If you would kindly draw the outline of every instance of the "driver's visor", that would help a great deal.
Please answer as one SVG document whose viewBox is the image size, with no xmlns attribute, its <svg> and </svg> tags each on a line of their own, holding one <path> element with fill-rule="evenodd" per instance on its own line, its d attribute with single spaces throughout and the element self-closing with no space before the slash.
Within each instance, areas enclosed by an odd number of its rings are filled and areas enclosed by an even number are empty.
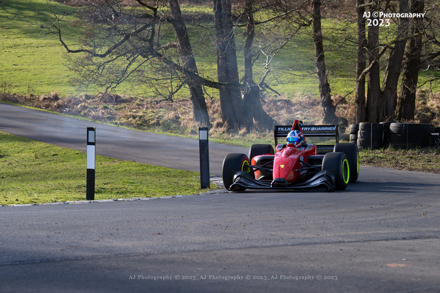
<svg viewBox="0 0 440 293">
<path fill-rule="evenodd" d="M 288 137 L 287 140 L 287 142 L 297 142 L 301 139 L 298 137 Z"/>
</svg>

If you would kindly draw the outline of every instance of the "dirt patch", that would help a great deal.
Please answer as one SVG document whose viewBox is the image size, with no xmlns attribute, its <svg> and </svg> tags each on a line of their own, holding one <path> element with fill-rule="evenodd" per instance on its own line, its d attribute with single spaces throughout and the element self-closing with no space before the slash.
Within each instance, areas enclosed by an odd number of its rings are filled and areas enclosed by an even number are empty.
<svg viewBox="0 0 440 293">
<path fill-rule="evenodd" d="M 192 104 L 189 100 L 181 99 L 172 101 L 138 97 L 128 97 L 115 94 L 107 94 L 94 96 L 85 94 L 73 97 L 60 98 L 57 92 L 46 95 L 37 96 L 33 95 L 27 96 L 12 94 L 0 94 L 0 100 L 52 111 L 64 114 L 84 117 L 88 119 L 119 125 L 145 129 L 152 127 L 159 127 L 164 131 L 189 130 L 195 134 L 199 126 L 193 121 Z M 291 99 L 286 97 L 280 98 L 268 97 L 263 104 L 264 110 L 280 124 L 292 124 L 295 119 L 299 119 L 310 124 L 320 124 L 321 118 L 320 101 L 316 98 L 308 96 L 303 98 Z M 212 133 L 223 133 L 227 131 L 222 122 L 220 103 L 218 99 L 207 99 L 207 104 L 210 120 L 213 126 Z M 344 110 L 345 114 L 351 111 Z M 348 107 L 347 105 L 343 105 L 344 109 Z"/>
<path fill-rule="evenodd" d="M 56 91 L 47 95 L 36 96 L 32 94 L 28 96 L 13 94 L 0 94 L 0 100 L 53 111 L 64 114 L 84 117 L 88 119 L 124 126 L 146 129 L 153 127 L 158 127 L 163 131 L 186 132 L 197 134 L 198 125 L 193 121 L 192 108 L 192 103 L 187 99 L 171 100 L 165 100 L 140 97 L 123 96 L 115 94 L 92 95 L 84 94 L 77 96 L 60 97 Z M 307 96 L 294 98 L 285 96 L 283 97 L 267 97 L 262 103 L 264 110 L 279 124 L 291 125 L 295 119 L 303 120 L 307 124 L 320 124 L 322 119 L 321 106 L 318 97 Z M 440 119 L 440 94 L 428 94 L 421 92 L 417 97 L 415 120 L 403 122 L 429 123 L 438 126 Z M 355 107 L 342 96 L 338 95 L 332 97 L 333 103 L 338 105 L 336 112 L 339 119 L 339 126 L 343 134 L 348 125 L 354 123 L 354 115 Z M 218 99 L 206 99 L 213 133 L 226 133 L 227 129 L 222 123 L 220 103 Z"/>
<path fill-rule="evenodd" d="M 83 6 L 90 5 L 90 1 L 88 0 L 55 0 L 59 3 L 69 6 L 78 7 Z M 134 0 L 122 0 L 124 1 L 120 1 L 118 4 L 122 6 L 138 6 L 139 4 Z M 152 1 L 148 1 L 146 2 L 150 2 Z M 149 3 L 150 5 L 153 3 Z"/>
</svg>

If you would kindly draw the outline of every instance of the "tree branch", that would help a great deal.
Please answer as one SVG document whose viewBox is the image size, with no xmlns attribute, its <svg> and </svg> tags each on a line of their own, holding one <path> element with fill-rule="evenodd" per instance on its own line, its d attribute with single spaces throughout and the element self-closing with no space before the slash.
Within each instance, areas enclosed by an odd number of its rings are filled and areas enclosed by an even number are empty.
<svg viewBox="0 0 440 293">
<path fill-rule="evenodd" d="M 274 20 L 278 18 L 283 17 L 288 15 L 294 11 L 298 9 L 295 8 L 281 14 L 277 15 L 265 20 L 261 21 L 256 21 L 255 24 L 256 25 L 264 24 Z M 246 24 L 240 24 L 242 25 L 237 25 L 237 27 L 245 27 L 248 25 Z"/>
<path fill-rule="evenodd" d="M 151 55 L 157 58 L 173 69 L 184 74 L 189 78 L 192 78 L 198 80 L 202 85 L 217 89 L 228 88 L 233 88 L 237 87 L 241 89 L 241 88 L 245 86 L 239 83 L 224 83 L 212 81 L 204 78 L 200 76 L 195 73 L 188 70 L 177 64 L 171 60 L 170 60 L 158 52 L 154 50 L 150 49 L 149 51 Z"/>
<path fill-rule="evenodd" d="M 438 78 L 433 78 L 428 80 L 424 82 L 420 85 L 416 86 L 419 88 L 423 87 L 425 84 L 430 83 L 434 81 L 439 81 L 440 79 L 440 77 L 436 77 Z"/>
<path fill-rule="evenodd" d="M 356 87 L 355 88 L 344 96 L 334 105 L 335 107 L 343 100 L 350 94 L 354 91 L 355 91 Z"/>
<path fill-rule="evenodd" d="M 153 11 L 155 15 L 155 17 L 158 9 L 159 8 L 151 6 L 145 3 L 140 0 L 136 0 L 140 5 L 145 7 L 151 10 L 153 10 Z"/>
<path fill-rule="evenodd" d="M 414 36 L 408 36 L 408 37 L 396 39 L 394 40 L 390 43 L 384 46 L 367 68 L 365 68 L 358 78 L 355 80 L 359 82 L 360 81 L 368 74 L 374 65 L 379 62 L 380 57 L 385 53 L 388 48 L 389 48 L 394 44 L 401 41 L 401 40 L 408 39 L 412 38 Z"/>
<path fill-rule="evenodd" d="M 57 24 L 58 25 L 52 24 L 52 26 L 58 31 L 59 39 L 60 41 L 67 51 L 67 53 L 87 53 L 94 57 L 104 58 L 110 54 L 133 36 L 138 34 L 146 29 L 152 25 L 153 24 L 146 24 L 142 26 L 142 27 L 131 33 L 127 34 L 118 42 L 109 48 L 108 48 L 106 52 L 102 54 L 97 54 L 96 52 L 86 49 L 71 50 L 63 40 L 62 38 L 61 31 L 59 25 L 58 18 L 56 22 Z"/>
<path fill-rule="evenodd" d="M 155 48 L 155 50 L 166 50 L 170 49 L 177 48 L 179 47 L 179 43 L 177 42 L 172 42 L 165 44 Z"/>
</svg>

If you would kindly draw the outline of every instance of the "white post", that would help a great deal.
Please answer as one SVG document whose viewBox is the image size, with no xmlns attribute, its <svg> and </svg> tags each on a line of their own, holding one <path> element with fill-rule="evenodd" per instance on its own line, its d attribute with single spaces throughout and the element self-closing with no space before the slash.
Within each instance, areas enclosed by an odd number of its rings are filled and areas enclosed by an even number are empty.
<svg viewBox="0 0 440 293">
<path fill-rule="evenodd" d="M 96 133 L 95 128 L 91 127 L 88 127 L 87 130 L 87 176 L 86 199 L 89 200 L 94 200 L 95 190 L 95 164 L 96 148 L 95 150 L 96 144 Z"/>
</svg>

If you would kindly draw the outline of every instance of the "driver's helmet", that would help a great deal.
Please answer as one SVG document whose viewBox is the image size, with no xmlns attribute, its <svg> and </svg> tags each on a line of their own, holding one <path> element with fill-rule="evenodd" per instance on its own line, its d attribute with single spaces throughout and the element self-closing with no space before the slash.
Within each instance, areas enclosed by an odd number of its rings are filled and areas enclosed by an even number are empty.
<svg viewBox="0 0 440 293">
<path fill-rule="evenodd" d="M 287 144 L 289 145 L 293 144 L 294 146 L 298 146 L 303 144 L 304 140 L 304 136 L 302 134 L 299 130 L 294 130 L 290 132 L 287 137 Z"/>
</svg>

